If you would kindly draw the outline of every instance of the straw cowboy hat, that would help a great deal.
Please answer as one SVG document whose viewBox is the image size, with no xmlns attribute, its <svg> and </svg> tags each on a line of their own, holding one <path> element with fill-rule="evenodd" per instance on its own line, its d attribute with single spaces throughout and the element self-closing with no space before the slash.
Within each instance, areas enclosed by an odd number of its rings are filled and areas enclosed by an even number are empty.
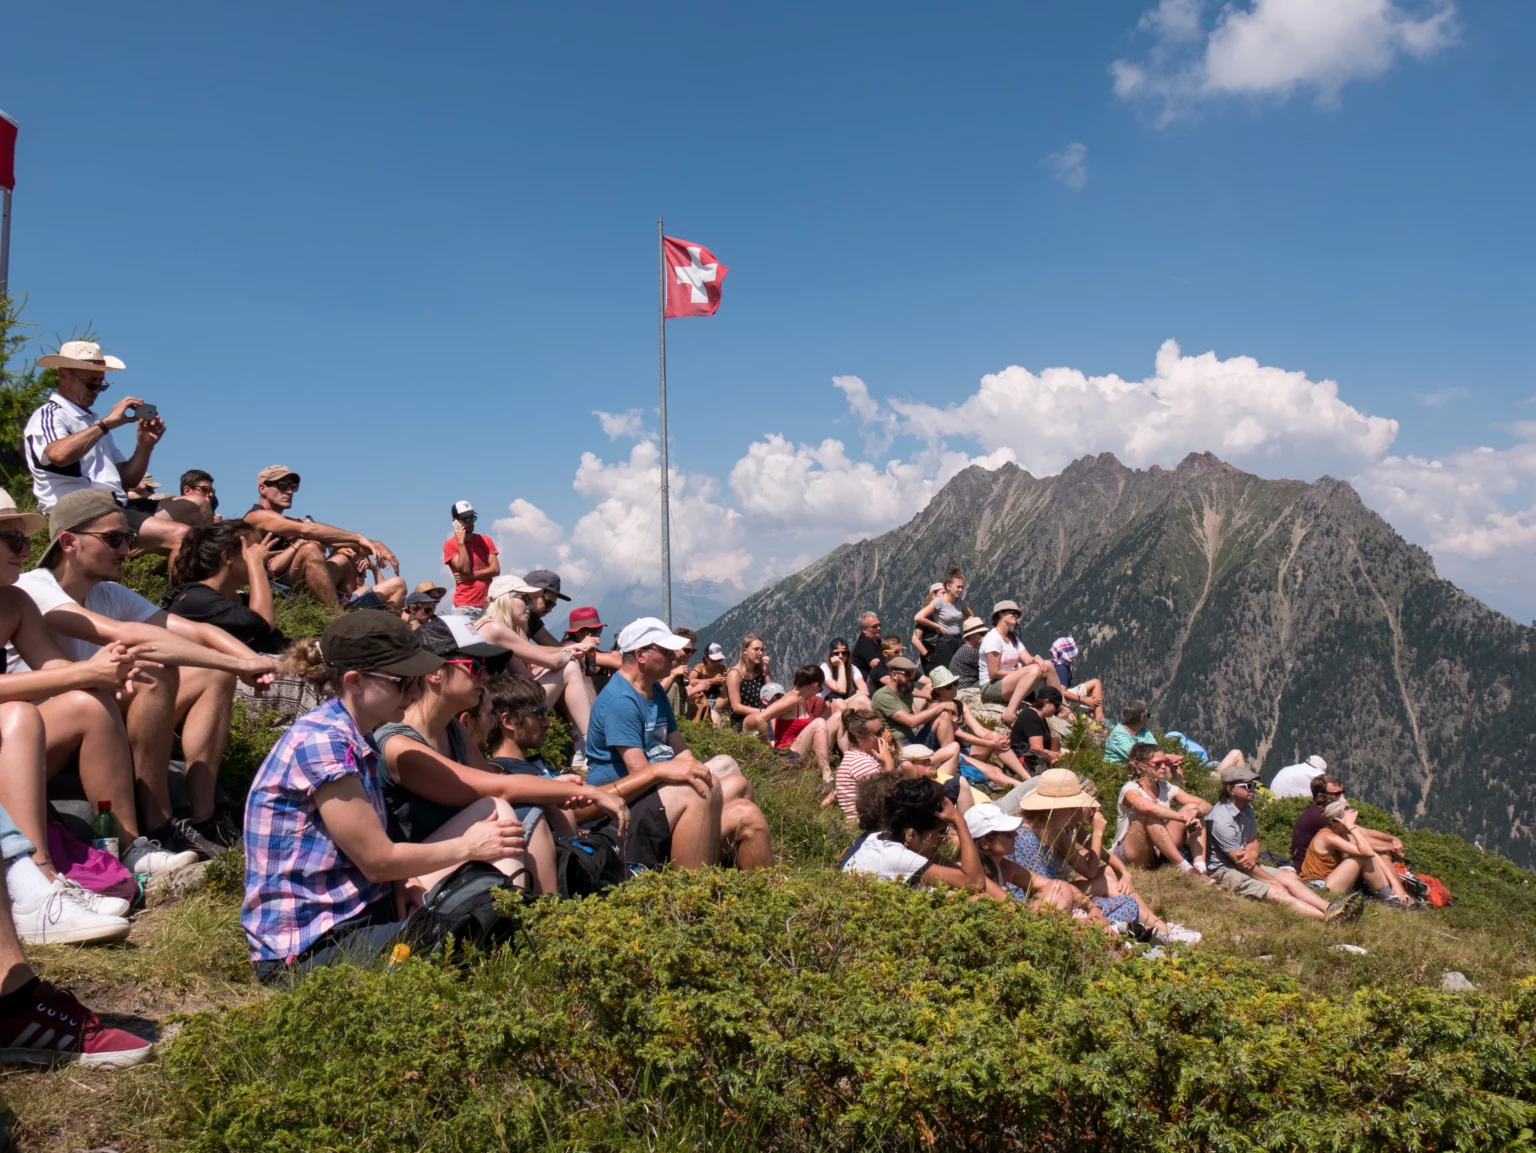
<svg viewBox="0 0 1536 1153">
<path fill-rule="evenodd" d="M 125 369 L 125 364 L 119 358 L 101 353 L 99 344 L 89 341 L 70 341 L 62 344 L 57 354 L 49 354 L 39 357 L 36 362 L 39 367 L 56 369 L 65 368 L 86 371 L 112 371 Z"/>
<path fill-rule="evenodd" d="M 1088 807 L 1094 803 L 1094 797 L 1083 790 L 1075 773 L 1066 769 L 1051 769 L 1040 775 L 1038 786 L 1023 798 L 1020 804 L 1020 811 L 1036 811 Z"/>
<path fill-rule="evenodd" d="M 42 514 L 35 512 L 24 512 L 19 510 L 14 500 L 7 491 L 0 489 L 0 529 L 17 527 L 29 536 L 42 531 L 47 527 L 47 520 Z M 19 525 L 11 522 L 20 521 Z"/>
</svg>

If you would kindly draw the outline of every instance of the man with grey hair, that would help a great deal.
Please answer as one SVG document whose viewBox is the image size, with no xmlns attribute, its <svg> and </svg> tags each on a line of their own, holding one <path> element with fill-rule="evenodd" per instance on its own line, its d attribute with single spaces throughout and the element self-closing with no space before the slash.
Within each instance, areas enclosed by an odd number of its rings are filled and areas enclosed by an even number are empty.
<svg viewBox="0 0 1536 1153">
<path fill-rule="evenodd" d="M 858 616 L 859 635 L 849 652 L 854 665 L 864 679 L 866 690 L 871 696 L 886 682 L 888 671 L 884 662 L 881 646 L 881 623 L 878 612 L 867 610 Z"/>
</svg>

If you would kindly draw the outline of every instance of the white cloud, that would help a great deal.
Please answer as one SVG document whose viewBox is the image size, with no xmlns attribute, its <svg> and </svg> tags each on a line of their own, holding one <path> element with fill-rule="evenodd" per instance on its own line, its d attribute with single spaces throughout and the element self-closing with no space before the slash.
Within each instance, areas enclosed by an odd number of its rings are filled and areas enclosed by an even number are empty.
<svg viewBox="0 0 1536 1153">
<path fill-rule="evenodd" d="M 1045 163 L 1054 179 L 1074 191 L 1081 191 L 1085 186 L 1088 178 L 1087 163 L 1088 148 L 1079 142 L 1072 142 L 1060 150 L 1045 157 Z"/>
<path fill-rule="evenodd" d="M 868 430 L 865 442 L 866 455 L 880 456 L 889 449 L 899 429 L 899 420 L 894 413 L 881 409 L 880 405 L 871 397 L 864 381 L 856 376 L 842 375 L 831 378 L 833 385 L 844 393 L 850 410 Z"/>
<path fill-rule="evenodd" d="M 642 414 L 640 409 L 631 409 L 618 415 L 600 410 L 593 410 L 593 415 L 597 416 L 603 431 L 611 440 L 639 438 L 642 432 Z"/>
<path fill-rule="evenodd" d="M 1221 6 L 1208 33 L 1205 0 L 1164 0 L 1143 14 L 1137 28 L 1152 38 L 1143 60 L 1115 60 L 1110 69 L 1118 97 L 1149 102 L 1163 124 L 1191 111 L 1201 101 L 1233 95 L 1286 99 L 1298 91 L 1310 91 L 1324 107 L 1336 104 L 1344 84 L 1383 75 L 1402 55 L 1422 59 L 1454 43 L 1460 33 L 1452 0 L 1243 0 Z"/>
<path fill-rule="evenodd" d="M 1463 387 L 1447 387 L 1427 393 L 1415 394 L 1416 403 L 1425 407 L 1440 407 L 1454 400 L 1461 400 L 1470 398 L 1471 394 L 1470 389 Z"/>
<path fill-rule="evenodd" d="M 1397 437 L 1397 421 L 1362 413 L 1340 399 L 1335 381 L 1311 381 L 1304 373 L 1264 366 L 1248 356 L 1219 360 L 1214 352 L 1186 357 L 1171 339 L 1157 351 L 1154 376 L 1131 382 L 1116 375 L 1088 376 L 1075 368 L 1046 368 L 1037 375 L 1015 365 L 983 378 L 976 394 L 943 408 L 923 403 L 894 401 L 890 406 L 904 418 L 904 431 L 921 437 L 970 437 L 989 450 L 1011 448 L 1021 465 L 1037 475 L 1052 474 L 1083 454 L 1110 451 L 1131 467 L 1174 463 L 1190 450 L 1210 450 L 1231 463 L 1294 476 L 1381 456 Z"/>
</svg>

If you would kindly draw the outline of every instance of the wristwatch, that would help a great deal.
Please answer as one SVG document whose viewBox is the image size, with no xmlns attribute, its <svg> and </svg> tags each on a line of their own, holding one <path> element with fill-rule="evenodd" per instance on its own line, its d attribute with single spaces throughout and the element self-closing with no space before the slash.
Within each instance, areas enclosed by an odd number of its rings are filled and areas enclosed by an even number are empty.
<svg viewBox="0 0 1536 1153">
<path fill-rule="evenodd" d="M 93 426 L 100 428 L 103 436 L 107 436 L 110 435 L 110 429 L 105 424 L 103 419 L 98 419 Z"/>
</svg>

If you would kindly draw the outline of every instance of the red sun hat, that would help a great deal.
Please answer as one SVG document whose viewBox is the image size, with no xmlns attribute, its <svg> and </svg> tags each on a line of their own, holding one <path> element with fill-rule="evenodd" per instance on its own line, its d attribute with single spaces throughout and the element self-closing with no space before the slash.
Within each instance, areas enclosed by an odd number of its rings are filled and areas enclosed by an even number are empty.
<svg viewBox="0 0 1536 1153">
<path fill-rule="evenodd" d="M 598 611 L 595 607 L 586 606 L 574 607 L 570 612 L 565 636 L 569 636 L 580 630 L 594 628 L 600 629 L 608 627 L 600 619 Z"/>
</svg>

